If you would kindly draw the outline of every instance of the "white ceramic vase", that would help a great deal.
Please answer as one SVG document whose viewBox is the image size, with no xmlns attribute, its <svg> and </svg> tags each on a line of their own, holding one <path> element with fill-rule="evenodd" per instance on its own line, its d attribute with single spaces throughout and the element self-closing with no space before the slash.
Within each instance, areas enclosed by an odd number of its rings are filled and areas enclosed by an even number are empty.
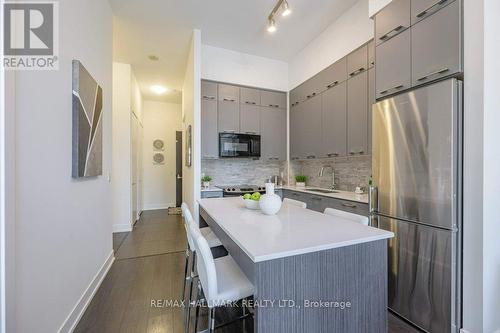
<svg viewBox="0 0 500 333">
<path fill-rule="evenodd" d="M 280 210 L 282 202 L 280 196 L 274 193 L 274 183 L 266 183 L 266 194 L 262 195 L 259 202 L 260 207 L 262 212 L 267 215 L 274 215 Z"/>
<path fill-rule="evenodd" d="M 203 184 L 202 184 L 204 188 L 208 189 L 210 186 L 210 182 L 204 181 Z"/>
</svg>

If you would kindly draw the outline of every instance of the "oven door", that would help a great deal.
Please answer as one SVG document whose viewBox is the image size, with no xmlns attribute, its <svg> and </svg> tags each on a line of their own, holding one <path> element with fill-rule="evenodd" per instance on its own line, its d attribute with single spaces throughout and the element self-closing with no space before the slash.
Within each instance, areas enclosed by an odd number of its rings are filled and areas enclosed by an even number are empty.
<svg viewBox="0 0 500 333">
<path fill-rule="evenodd" d="M 260 136 L 258 135 L 237 134 L 227 133 L 219 133 L 219 156 L 223 158 L 226 157 L 260 157 Z"/>
</svg>

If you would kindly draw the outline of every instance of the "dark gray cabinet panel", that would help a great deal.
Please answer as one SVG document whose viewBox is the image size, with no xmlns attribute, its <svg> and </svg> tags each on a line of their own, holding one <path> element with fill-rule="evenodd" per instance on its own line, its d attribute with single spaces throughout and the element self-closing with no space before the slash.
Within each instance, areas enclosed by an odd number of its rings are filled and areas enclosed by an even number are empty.
<svg viewBox="0 0 500 333">
<path fill-rule="evenodd" d="M 261 107 L 257 105 L 241 104 L 240 107 L 240 132 L 247 134 L 260 134 L 260 125 L 261 111 Z"/>
<path fill-rule="evenodd" d="M 368 133 L 368 154 L 371 154 L 372 146 L 372 109 L 373 103 L 374 105 L 376 101 L 375 98 L 375 68 L 371 68 L 368 72 Z"/>
<path fill-rule="evenodd" d="M 261 145 L 262 149 L 261 154 L 261 158 L 265 160 L 279 160 L 281 161 L 286 160 L 286 142 L 287 138 L 286 131 L 286 109 L 275 108 L 271 107 L 261 107 Z"/>
<path fill-rule="evenodd" d="M 347 124 L 347 83 L 343 82 L 326 91 L 322 95 L 322 142 L 321 157 L 346 156 Z"/>
<path fill-rule="evenodd" d="M 348 58 L 344 57 L 327 68 L 320 73 L 318 78 L 320 82 L 321 90 L 322 91 L 329 89 L 333 87 L 338 84 L 347 80 L 347 59 Z"/>
<path fill-rule="evenodd" d="M 371 68 L 375 66 L 375 44 L 374 40 L 372 40 L 367 44 L 368 50 L 368 67 Z"/>
<path fill-rule="evenodd" d="M 235 133 L 239 132 L 240 128 L 239 129 L 240 123 L 240 104 L 235 101 L 231 101 L 223 100 L 218 102 L 218 128 L 219 132 L 231 132 Z"/>
<path fill-rule="evenodd" d="M 302 103 L 302 111 L 300 121 L 301 121 L 299 134 L 300 146 L 302 149 L 300 152 L 301 158 L 312 159 L 319 157 L 320 154 L 322 137 L 321 133 L 322 111 L 321 109 L 322 105 L 321 96 L 318 95 L 308 99 Z"/>
<path fill-rule="evenodd" d="M 218 84 L 213 82 L 202 81 L 201 86 L 201 94 L 203 99 L 210 100 L 216 100 L 217 98 L 217 88 Z"/>
<path fill-rule="evenodd" d="M 260 105 L 261 103 L 261 91 L 257 89 L 247 88 L 242 87 L 241 89 L 240 87 L 240 102 L 241 104 L 252 105 Z"/>
<path fill-rule="evenodd" d="M 363 45 L 363 46 L 357 49 L 351 53 L 347 56 L 347 71 L 350 78 L 368 69 L 368 49 L 367 45 Z"/>
<path fill-rule="evenodd" d="M 263 106 L 279 108 L 285 108 L 287 107 L 286 98 L 286 93 L 277 92 L 265 91 L 261 91 L 261 105 Z"/>
<path fill-rule="evenodd" d="M 382 44 L 376 47 L 376 97 L 381 98 L 411 87 L 411 50 L 410 29 L 407 29 L 406 31 Z M 431 39 L 431 36 L 426 37 Z"/>
<path fill-rule="evenodd" d="M 230 85 L 226 84 L 218 84 L 218 99 L 219 101 L 223 101 L 234 102 L 239 103 L 240 92 L 240 88 L 237 86 Z"/>
<path fill-rule="evenodd" d="M 367 154 L 367 124 L 368 90 L 367 77 L 368 73 L 366 71 L 346 81 L 347 83 L 347 103 L 348 107 L 347 118 L 347 153 L 351 155 L 362 154 Z"/>
<path fill-rule="evenodd" d="M 434 80 L 440 77 L 451 75 L 462 71 L 461 50 L 461 25 L 460 2 L 456 1 L 418 23 L 412 27 L 412 81 L 415 86 Z"/>
<path fill-rule="evenodd" d="M 201 135 L 203 139 L 201 141 L 202 158 L 210 158 L 211 159 L 218 158 L 218 126 L 217 122 L 218 117 L 217 112 L 217 101 L 209 94 L 202 94 L 202 96 L 206 96 L 208 97 L 201 100 Z"/>
<path fill-rule="evenodd" d="M 455 0 L 414 0 L 411 4 L 411 17 L 412 25 L 427 17 L 431 15 L 449 4 Z"/>
<path fill-rule="evenodd" d="M 368 216 L 368 204 L 346 200 L 343 200 L 330 197 L 301 192 L 290 190 L 283 190 L 283 198 L 288 198 L 301 201 L 307 203 L 307 208 L 315 211 L 322 212 L 327 208 L 332 208 L 353 213 L 359 215 Z"/>
<path fill-rule="evenodd" d="M 406 29 L 410 27 L 410 0 L 394 0 L 378 13 L 375 17 L 375 35 L 376 45 L 379 45 L 384 42 L 397 35 Z M 420 0 L 415 0 L 412 2 L 418 1 L 422 1 Z"/>
</svg>

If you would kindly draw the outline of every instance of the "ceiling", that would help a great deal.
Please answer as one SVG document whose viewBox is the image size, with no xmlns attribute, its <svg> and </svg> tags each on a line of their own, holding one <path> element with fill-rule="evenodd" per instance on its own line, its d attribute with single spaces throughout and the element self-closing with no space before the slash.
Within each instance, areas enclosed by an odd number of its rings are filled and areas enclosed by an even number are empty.
<svg viewBox="0 0 500 333">
<path fill-rule="evenodd" d="M 114 14 L 114 60 L 131 64 L 145 99 L 175 102 L 180 102 L 185 66 L 193 28 L 202 30 L 202 43 L 223 48 L 284 61 L 288 61 L 355 3 L 358 0 L 288 0 L 293 13 L 286 18 L 278 17 L 276 21 L 278 29 L 273 35 L 266 31 L 267 17 L 278 0 L 141 0 L 109 0 Z M 150 86 L 155 84 L 164 85 L 177 91 L 158 96 L 150 91 Z M 147 55 L 156 55 L 160 60 L 150 61 Z"/>
</svg>

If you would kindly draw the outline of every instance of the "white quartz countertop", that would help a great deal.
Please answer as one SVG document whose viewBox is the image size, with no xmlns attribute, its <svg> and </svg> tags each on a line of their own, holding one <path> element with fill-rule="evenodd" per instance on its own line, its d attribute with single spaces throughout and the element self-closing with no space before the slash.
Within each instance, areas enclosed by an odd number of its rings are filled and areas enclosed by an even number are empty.
<svg viewBox="0 0 500 333">
<path fill-rule="evenodd" d="M 317 195 L 328 197 L 345 200 L 353 201 L 363 203 L 368 203 L 368 195 L 365 193 L 359 194 L 352 192 L 335 190 L 336 193 L 324 193 L 316 192 L 311 189 L 317 188 L 319 187 L 305 187 L 287 186 L 283 186 L 282 189 L 289 190 Z"/>
<path fill-rule="evenodd" d="M 236 197 L 204 199 L 199 200 L 199 204 L 206 212 L 235 243 L 244 251 L 253 262 L 258 262 L 319 251 L 342 247 L 395 237 L 393 233 L 353 222 L 349 220 L 330 216 L 307 209 L 300 208 L 292 205 L 283 205 L 277 215 L 271 216 L 264 215 L 260 210 L 250 210 L 245 208 L 243 199 Z"/>
</svg>

